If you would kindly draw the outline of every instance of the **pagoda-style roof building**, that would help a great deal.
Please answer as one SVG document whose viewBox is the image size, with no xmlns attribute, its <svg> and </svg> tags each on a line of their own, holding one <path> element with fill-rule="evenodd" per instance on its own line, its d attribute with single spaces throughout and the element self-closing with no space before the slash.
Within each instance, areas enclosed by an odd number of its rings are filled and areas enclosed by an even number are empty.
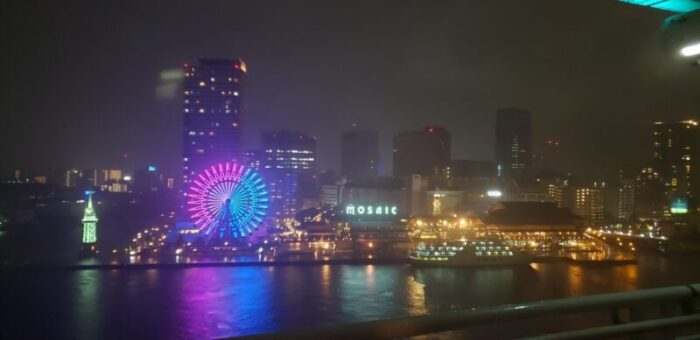
<svg viewBox="0 0 700 340">
<path fill-rule="evenodd" d="M 567 209 L 558 207 L 555 202 L 526 202 L 515 201 L 511 202 L 499 202 L 492 205 L 483 220 L 487 227 L 505 231 L 569 231 L 576 230 L 578 225 L 585 220 L 579 216 L 574 214 Z"/>
</svg>

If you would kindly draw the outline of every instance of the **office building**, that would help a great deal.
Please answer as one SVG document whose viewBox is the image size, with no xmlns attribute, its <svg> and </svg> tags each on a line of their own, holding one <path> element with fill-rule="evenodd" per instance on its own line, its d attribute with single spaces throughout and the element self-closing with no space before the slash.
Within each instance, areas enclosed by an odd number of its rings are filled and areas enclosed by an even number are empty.
<svg viewBox="0 0 700 340">
<path fill-rule="evenodd" d="M 698 188 L 696 174 L 699 159 L 698 150 L 698 123 L 692 119 L 678 122 L 654 122 L 653 127 L 653 155 L 654 169 L 658 172 L 659 178 L 663 186 L 666 203 L 668 206 L 672 200 L 679 198 L 687 201 L 696 196 Z"/>
<path fill-rule="evenodd" d="M 605 206 L 605 215 L 617 221 L 628 221 L 634 214 L 635 179 L 624 178 L 621 173 L 617 185 L 609 186 L 604 190 L 605 196 L 604 200 Z"/>
<path fill-rule="evenodd" d="M 408 131 L 400 132 L 394 136 L 393 143 L 393 172 L 394 176 L 409 176 L 413 175 L 430 176 L 440 175 L 449 164 L 451 159 L 451 135 L 447 130 L 441 127 L 430 126 L 418 131 Z"/>
<path fill-rule="evenodd" d="M 517 177 L 521 175 L 526 174 L 531 167 L 532 155 L 532 120 L 531 113 L 525 110 L 514 108 L 499 109 L 496 116 L 495 137 L 495 159 L 497 175 L 504 177 Z"/>
<path fill-rule="evenodd" d="M 268 185 L 270 196 L 270 215 L 276 217 L 278 221 L 293 217 L 302 207 L 301 203 L 307 199 L 317 196 L 316 176 L 315 172 L 316 166 L 316 139 L 303 133 L 285 130 L 271 131 L 262 133 L 262 153 L 255 157 L 261 157 L 259 165 L 261 174 Z"/>
<path fill-rule="evenodd" d="M 187 188 L 191 179 L 204 169 L 218 163 L 230 161 L 237 162 L 243 162 L 243 157 L 241 147 L 240 118 L 242 113 L 243 83 L 246 72 L 246 64 L 240 59 L 201 59 L 195 64 L 185 64 L 183 111 L 184 115 L 183 174 L 183 188 Z"/>
<path fill-rule="evenodd" d="M 277 131 L 270 131 L 262 133 L 262 146 L 263 152 L 262 169 L 288 170 L 296 172 L 315 169 L 316 159 L 316 139 L 300 132 L 283 130 Z"/>
<path fill-rule="evenodd" d="M 494 163 L 485 161 L 480 161 L 461 159 L 450 160 L 449 165 L 443 168 L 442 176 L 446 178 L 461 178 L 484 177 L 494 177 L 496 174 Z"/>
<path fill-rule="evenodd" d="M 634 198 L 634 212 L 637 217 L 645 219 L 659 219 L 666 215 L 663 209 L 667 209 L 668 203 L 664 193 L 665 190 L 658 171 L 654 167 L 648 166 L 642 169 L 635 179 Z"/>
<path fill-rule="evenodd" d="M 569 186 L 564 189 L 564 206 L 569 209 L 575 214 L 587 220 L 591 225 L 598 226 L 604 221 L 605 204 L 604 197 L 605 183 L 601 182 L 595 182 L 591 185 Z"/>
<path fill-rule="evenodd" d="M 248 167 L 256 171 L 260 171 L 262 166 L 262 161 L 264 157 L 262 150 L 256 149 L 250 149 L 245 152 L 245 162 Z"/>
<path fill-rule="evenodd" d="M 351 180 L 362 180 L 377 177 L 377 166 L 379 154 L 378 137 L 377 131 L 369 130 L 352 130 L 343 132 L 341 139 L 341 175 Z"/>
<path fill-rule="evenodd" d="M 132 187 L 132 192 L 138 194 L 144 194 L 155 193 L 163 190 L 164 186 L 164 176 L 158 172 L 155 166 L 149 166 L 144 169 L 139 169 L 134 172 L 133 182 Z"/>
<path fill-rule="evenodd" d="M 122 179 L 122 170 L 118 169 L 105 169 L 103 170 L 102 171 L 102 178 L 104 183 L 109 182 L 118 181 Z"/>
</svg>

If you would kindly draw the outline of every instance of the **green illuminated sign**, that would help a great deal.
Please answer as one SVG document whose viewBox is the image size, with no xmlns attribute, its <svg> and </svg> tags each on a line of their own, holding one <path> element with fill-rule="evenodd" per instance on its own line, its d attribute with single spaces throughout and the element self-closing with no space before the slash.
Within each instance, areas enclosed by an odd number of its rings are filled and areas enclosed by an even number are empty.
<svg viewBox="0 0 700 340">
<path fill-rule="evenodd" d="M 687 199 L 683 198 L 677 198 L 672 201 L 671 205 L 670 210 L 672 214 L 687 214 L 688 212 L 688 204 Z"/>
<path fill-rule="evenodd" d="M 367 215 L 390 216 L 398 216 L 398 210 L 397 206 L 393 205 L 392 206 L 386 205 L 353 205 L 351 204 L 346 206 L 345 211 L 346 215 Z"/>
</svg>

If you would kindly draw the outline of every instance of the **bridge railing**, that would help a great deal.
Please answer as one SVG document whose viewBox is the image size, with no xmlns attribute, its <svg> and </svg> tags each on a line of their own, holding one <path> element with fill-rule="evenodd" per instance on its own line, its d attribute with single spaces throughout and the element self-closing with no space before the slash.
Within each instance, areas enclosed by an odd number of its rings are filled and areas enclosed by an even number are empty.
<svg viewBox="0 0 700 340">
<path fill-rule="evenodd" d="M 655 332 L 675 332 L 680 329 L 696 334 L 700 334 L 700 311 L 698 307 L 700 284 L 688 285 L 558 299 L 533 302 L 437 313 L 424 315 L 337 325 L 301 330 L 245 336 L 249 339 L 366 339 L 409 337 L 451 331 L 465 330 L 472 327 L 513 322 L 532 321 L 549 317 L 558 317 L 592 312 L 605 313 L 607 324 L 549 334 L 538 334 L 538 338 L 545 339 L 590 338 L 597 339 Z"/>
</svg>

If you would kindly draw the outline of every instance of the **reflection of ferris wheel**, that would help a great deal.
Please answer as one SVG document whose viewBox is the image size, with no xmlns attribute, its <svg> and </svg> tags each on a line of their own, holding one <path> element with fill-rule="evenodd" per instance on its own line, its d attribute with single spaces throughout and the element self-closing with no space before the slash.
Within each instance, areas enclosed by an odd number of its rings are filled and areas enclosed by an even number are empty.
<svg viewBox="0 0 700 340">
<path fill-rule="evenodd" d="M 268 200 L 266 187 L 259 175 L 253 170 L 234 163 L 221 163 L 204 170 L 192 181 L 193 183 L 189 190 L 187 204 L 191 219 L 201 232 L 208 236 L 229 237 L 243 237 L 248 236 L 260 225 L 264 218 L 268 207 Z"/>
</svg>

